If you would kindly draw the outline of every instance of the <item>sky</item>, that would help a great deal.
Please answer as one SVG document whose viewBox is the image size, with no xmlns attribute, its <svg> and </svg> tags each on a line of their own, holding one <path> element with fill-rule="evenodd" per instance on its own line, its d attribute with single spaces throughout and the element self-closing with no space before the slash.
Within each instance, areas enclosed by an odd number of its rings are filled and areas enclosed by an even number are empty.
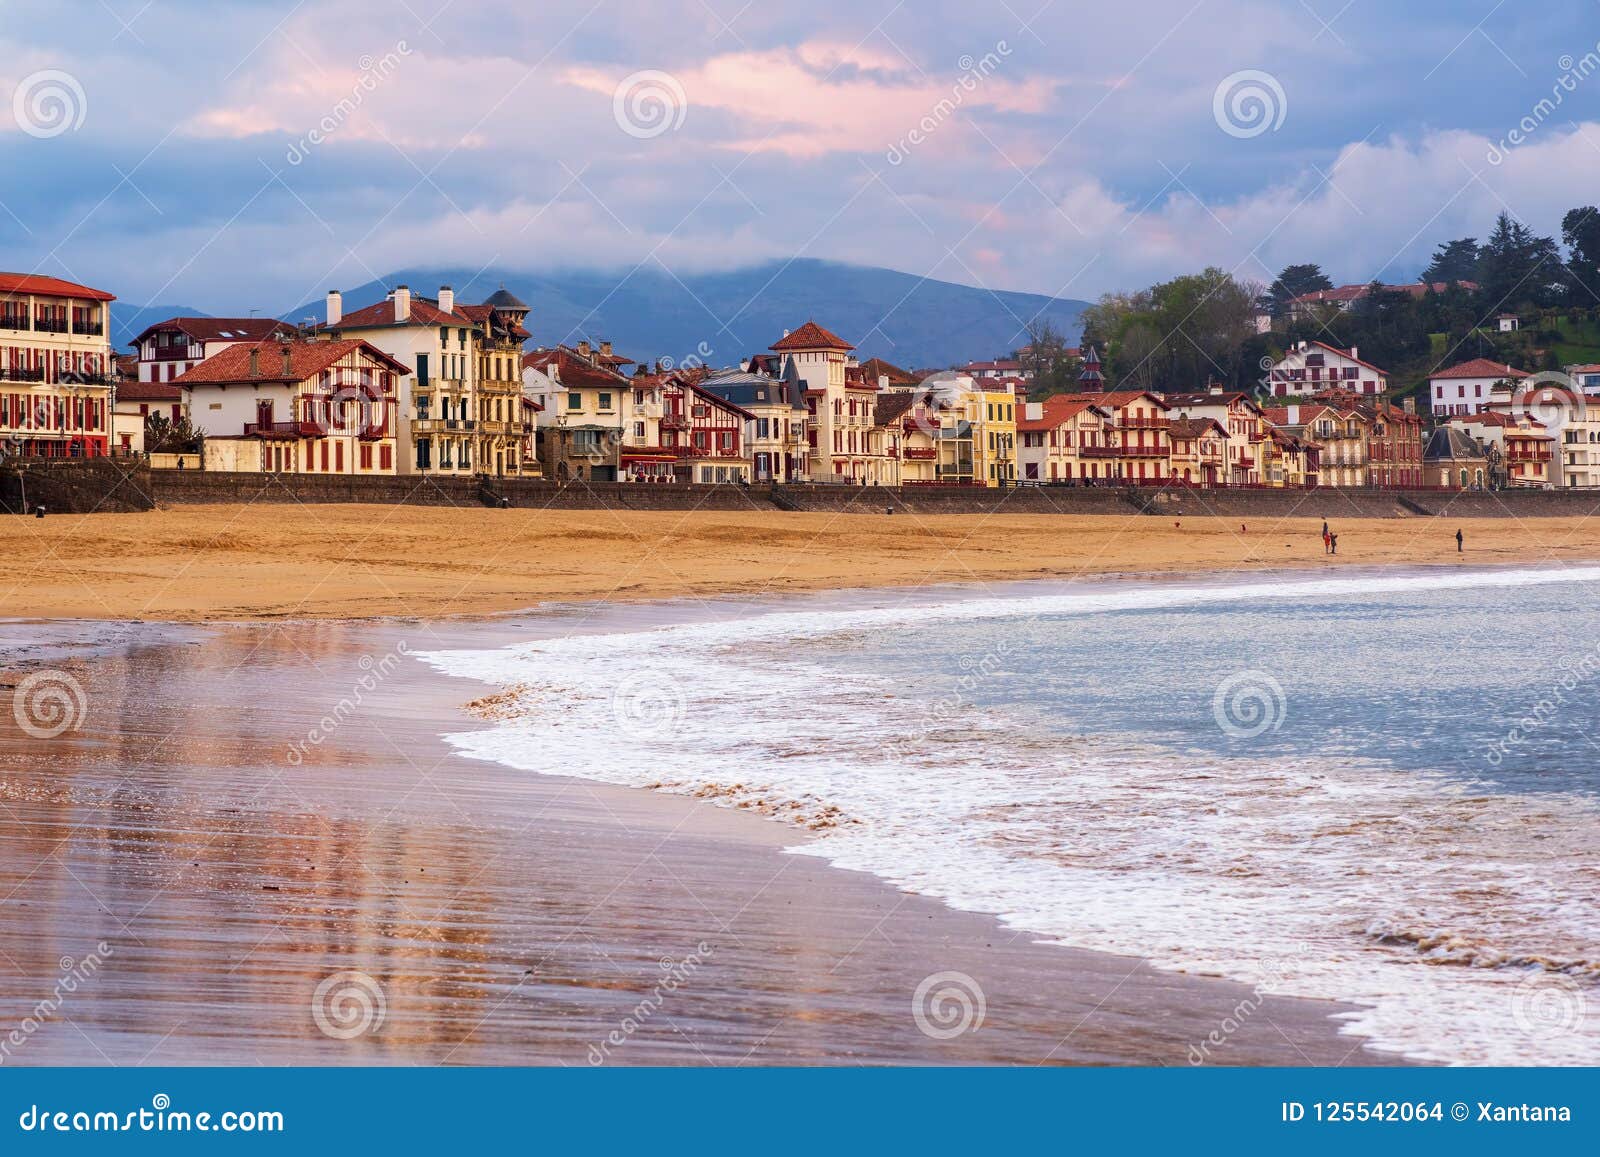
<svg viewBox="0 0 1600 1157">
<path fill-rule="evenodd" d="M 0 0 L 0 268 L 69 277 L 141 304 L 185 304 L 219 314 L 282 310 L 404 267 L 708 271 L 804 256 L 878 265 L 965 284 L 1089 299 L 1213 265 L 1262 282 L 1288 262 L 1318 261 L 1335 281 L 1413 280 L 1440 240 L 1485 234 L 1502 209 L 1552 235 L 1566 209 L 1600 199 L 1600 5 L 1588 0 L 1513 5 L 1493 0 L 1132 0 L 1114 5 L 1045 0 L 913 3 L 909 0 L 576 0 L 204 0 Z"/>
</svg>

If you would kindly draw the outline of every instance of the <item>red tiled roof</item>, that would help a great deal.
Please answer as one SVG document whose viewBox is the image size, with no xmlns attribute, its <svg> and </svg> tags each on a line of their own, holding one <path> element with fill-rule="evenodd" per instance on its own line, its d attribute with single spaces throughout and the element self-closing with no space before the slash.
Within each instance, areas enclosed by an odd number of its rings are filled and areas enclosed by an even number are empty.
<svg viewBox="0 0 1600 1157">
<path fill-rule="evenodd" d="M 556 368 L 555 378 L 562 386 L 623 388 L 629 384 L 629 379 L 580 355 L 575 351 L 562 346 L 547 350 L 539 350 L 523 355 L 523 367 L 548 372 L 552 367 Z"/>
<path fill-rule="evenodd" d="M 1353 301 L 1365 296 L 1370 291 L 1370 283 L 1345 285 L 1329 290 L 1320 290 L 1297 296 L 1292 302 L 1307 304 Z M 1439 294 L 1450 288 L 1451 283 L 1441 282 L 1426 283 L 1411 283 L 1382 285 L 1383 289 L 1395 292 L 1403 292 L 1420 299 L 1430 289 Z M 1456 283 L 1463 289 L 1474 290 L 1478 288 L 1477 282 L 1461 281 Z"/>
<path fill-rule="evenodd" d="M 133 340 L 136 344 L 158 330 L 176 329 L 200 341 L 263 341 L 280 333 L 295 334 L 296 327 L 273 318 L 241 318 L 175 317 L 149 326 Z"/>
<path fill-rule="evenodd" d="M 1213 418 L 1181 418 L 1170 421 L 1169 437 L 1190 439 L 1198 437 L 1205 433 L 1208 427 L 1226 437 L 1226 430 Z"/>
<path fill-rule="evenodd" d="M 1311 341 L 1310 345 L 1318 347 L 1369 369 L 1380 375 L 1387 377 L 1387 372 L 1381 368 L 1352 355 L 1348 349 L 1340 349 L 1320 341 Z"/>
<path fill-rule="evenodd" d="M 1111 407 L 1121 407 L 1143 398 L 1149 398 L 1160 404 L 1160 408 L 1165 409 L 1169 408 L 1166 399 L 1161 395 L 1148 391 L 1114 391 L 1087 395 L 1092 401 Z"/>
<path fill-rule="evenodd" d="M 1504 364 L 1480 357 L 1459 363 L 1429 376 L 1433 379 L 1506 378 L 1519 378 L 1527 376 L 1524 372 Z"/>
<path fill-rule="evenodd" d="M 804 350 L 827 349 L 849 351 L 855 348 L 841 338 L 812 321 L 808 320 L 803 326 L 785 336 L 768 348 L 774 351 L 783 352 Z"/>
<path fill-rule="evenodd" d="M 182 392 L 176 384 L 163 382 L 145 382 L 137 380 L 131 380 L 118 383 L 116 390 L 117 401 L 156 402 L 176 402 L 181 400 Z"/>
<path fill-rule="evenodd" d="M 394 372 L 408 375 L 412 370 L 362 340 L 290 342 L 270 341 L 233 345 L 199 363 L 176 380 L 179 385 L 257 381 L 297 382 L 304 381 L 331 367 L 354 350 L 361 349 Z M 250 373 L 250 356 L 253 350 L 259 354 L 259 374 Z M 290 350 L 290 364 L 285 374 L 282 350 Z"/>
<path fill-rule="evenodd" d="M 395 306 L 391 298 L 360 310 L 344 314 L 338 325 L 324 326 L 318 328 L 340 330 L 394 326 L 415 326 L 462 325 L 471 323 L 473 319 L 459 306 L 447 314 L 428 299 L 413 295 L 411 299 L 409 318 L 404 322 L 395 321 Z"/>
<path fill-rule="evenodd" d="M 864 374 L 872 378 L 882 376 L 887 377 L 891 384 L 916 384 L 918 380 L 915 375 L 883 359 L 874 357 L 863 363 L 860 368 Z"/>
<path fill-rule="evenodd" d="M 1101 398 L 1094 396 L 1082 395 L 1072 396 L 1056 395 L 1041 401 L 1042 415 L 1037 419 L 1019 419 L 1016 424 L 1018 432 L 1040 432 L 1055 428 L 1087 409 L 1101 404 Z"/>
<path fill-rule="evenodd" d="M 45 296 L 69 297 L 107 302 L 116 300 L 112 294 L 75 283 L 52 277 L 32 274 L 0 273 L 0 294 L 31 294 Z"/>
</svg>

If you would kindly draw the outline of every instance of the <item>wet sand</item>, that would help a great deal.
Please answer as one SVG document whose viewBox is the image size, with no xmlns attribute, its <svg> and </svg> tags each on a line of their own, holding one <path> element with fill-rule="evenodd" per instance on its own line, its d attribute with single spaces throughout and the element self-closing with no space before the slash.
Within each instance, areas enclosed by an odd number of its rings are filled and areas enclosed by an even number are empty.
<svg viewBox="0 0 1600 1157">
<path fill-rule="evenodd" d="M 104 514 L 9 520 L 0 563 L 0 616 L 195 621 L 394 616 L 442 617 L 516 611 L 556 598 L 619 601 L 981 581 L 1300 567 L 1333 572 L 1353 566 L 1406 563 L 1437 565 L 1560 564 L 1600 559 L 1600 520 L 1577 518 L 1451 520 L 1440 518 L 1343 519 L 1308 491 L 1303 517 L 1263 519 L 1097 515 L 880 515 L 779 512 L 506 510 L 358 505 L 248 505 L 179 507 L 142 514 Z M 1324 512 L 1339 535 L 1339 556 L 1325 556 L 1320 536 Z M 1464 524 L 1467 550 L 1458 554 L 1453 535 Z"/>
<path fill-rule="evenodd" d="M 14 688 L 35 668 L 65 673 L 83 689 L 81 727 L 50 739 L 26 734 L 8 709 L 0 721 L 0 1038 L 22 1025 L 22 1042 L 0 1051 L 0 1064 L 616 1064 L 943 1063 L 1188 1065 L 1211 1033 L 1226 1038 L 1205 1055 L 1221 1064 L 1392 1064 L 1336 1031 L 1334 1004 L 1256 996 L 1237 983 L 1153 971 L 1134 959 L 1034 943 L 995 922 L 783 850 L 805 838 L 793 828 L 700 801 L 513 771 L 451 755 L 437 734 L 475 726 L 460 708 L 479 689 L 438 676 L 403 652 L 496 645 L 528 637 L 531 618 L 473 621 L 279 624 L 205 627 L 0 623 L 0 681 Z M 942 1040 L 921 1032 L 911 1010 L 919 983 L 940 972 L 967 973 L 985 994 L 982 1027 Z M 318 985 L 349 969 L 375 978 L 382 1020 L 345 1040 L 318 1028 Z M 660 607 L 555 610 L 567 630 L 663 615 Z M 325 1023 L 359 1028 L 360 1006 L 328 1009 Z M 60 980 L 93 958 L 94 973 L 62 994 Z"/>
</svg>

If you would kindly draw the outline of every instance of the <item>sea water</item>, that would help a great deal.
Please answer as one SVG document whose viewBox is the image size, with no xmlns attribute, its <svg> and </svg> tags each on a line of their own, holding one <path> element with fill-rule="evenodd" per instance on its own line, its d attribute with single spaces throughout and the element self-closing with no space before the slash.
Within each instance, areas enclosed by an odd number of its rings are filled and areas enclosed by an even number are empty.
<svg viewBox="0 0 1600 1157">
<path fill-rule="evenodd" d="M 1437 1063 L 1600 1064 L 1600 587 L 1600 567 L 1231 578 L 967 589 L 756 605 L 665 625 L 548 637 L 492 651 L 437 652 L 422 657 L 445 672 L 499 687 L 492 726 L 447 737 L 460 752 L 525 770 L 698 795 L 754 810 L 812 833 L 794 849 L 999 919 L 1031 938 L 1142 957 L 1159 968 L 1238 979 L 1266 994 L 1352 1001 L 1343 1029 L 1375 1046 Z M 1210 1059 L 1204 1041 L 1186 1059 Z"/>
</svg>

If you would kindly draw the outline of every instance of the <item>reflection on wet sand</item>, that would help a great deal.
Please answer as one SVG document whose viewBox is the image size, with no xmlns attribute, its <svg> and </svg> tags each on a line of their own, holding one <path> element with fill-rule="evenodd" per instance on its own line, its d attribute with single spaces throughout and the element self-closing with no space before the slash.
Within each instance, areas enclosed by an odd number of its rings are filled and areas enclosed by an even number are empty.
<svg viewBox="0 0 1600 1157">
<path fill-rule="evenodd" d="M 280 624 L 207 630 L 136 625 L 93 649 L 33 647 L 26 661 L 70 674 L 87 693 L 78 728 L 41 740 L 0 710 L 0 1037 L 31 1020 L 0 1053 L 1 1064 L 424 1063 L 1183 1063 L 1190 1043 L 1212 1031 L 1247 989 L 1153 972 L 1127 959 L 1031 944 L 984 917 L 956 913 L 872 879 L 780 853 L 793 831 L 690 801 L 520 773 L 451 756 L 436 735 L 463 726 L 463 689 L 411 660 L 383 662 L 398 650 L 481 645 L 526 635 L 526 624 L 504 620 L 462 624 Z M 1374 1062 L 1326 1021 L 1330 1006 L 1272 999 L 1219 1053 L 1224 1062 Z M 944 1040 L 920 1030 L 911 1003 L 919 981 L 956 970 L 981 983 L 987 1002 L 982 1028 Z M 64 964 L 85 960 L 103 942 L 109 952 L 93 975 L 53 1000 Z M 6 684 L 29 669 L 11 649 Z M 329 993 L 329 979 L 350 972 L 359 980 Z"/>
</svg>

